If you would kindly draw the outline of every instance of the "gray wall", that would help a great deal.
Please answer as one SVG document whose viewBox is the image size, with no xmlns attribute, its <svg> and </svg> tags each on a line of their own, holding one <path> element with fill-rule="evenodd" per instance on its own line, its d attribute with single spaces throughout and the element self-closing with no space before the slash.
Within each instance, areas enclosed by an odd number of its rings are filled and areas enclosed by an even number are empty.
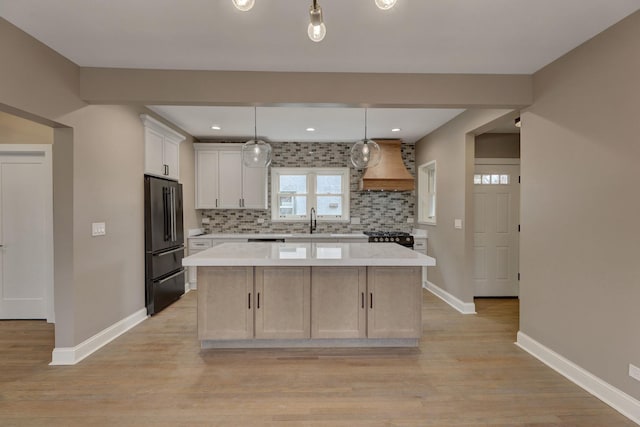
<svg viewBox="0 0 640 427">
<path fill-rule="evenodd" d="M 486 133 L 475 137 L 475 158 L 520 158 L 520 133 Z"/>
<path fill-rule="evenodd" d="M 472 240 L 471 217 L 472 219 L 472 178 L 474 167 L 474 144 L 475 134 L 480 133 L 491 123 L 509 114 L 509 110 L 468 110 L 417 142 L 416 147 L 416 165 L 420 166 L 432 160 L 436 160 L 437 178 L 436 225 L 417 224 L 418 228 L 428 229 L 428 253 L 437 259 L 436 267 L 428 267 L 428 275 L 429 281 L 466 303 L 473 302 L 474 291 L 470 278 L 470 271 Z M 463 229 L 454 229 L 454 219 L 463 219 Z"/>
<path fill-rule="evenodd" d="M 412 217 L 415 207 L 415 191 L 397 192 L 366 192 L 358 191 L 359 182 L 363 172 L 353 168 L 350 163 L 349 154 L 352 143 L 318 143 L 272 142 L 273 154 L 272 167 L 351 167 L 350 188 L 350 216 L 360 218 L 361 224 L 318 222 L 318 233 L 337 233 L 358 232 L 371 230 L 390 231 L 410 231 L 414 224 L 407 223 L 407 218 Z M 210 218 L 210 224 L 204 226 L 207 232 L 224 232 L 228 233 L 249 232 L 274 232 L 279 233 L 308 232 L 308 222 L 271 222 L 271 210 L 247 210 L 221 209 L 219 210 L 202 210 L 203 216 Z M 415 176 L 414 145 L 402 143 L 402 155 L 405 165 L 411 174 Z M 263 219 L 264 223 L 258 224 L 257 219 Z M 269 177 L 269 196 L 270 192 L 270 175 Z"/>
<path fill-rule="evenodd" d="M 640 366 L 640 310 L 638 306 L 640 299 L 640 173 L 640 125 L 637 117 L 640 104 L 640 11 L 536 73 L 534 77 L 535 103 L 522 114 L 521 259 L 521 331 L 592 373 L 640 400 L 640 382 L 628 377 L 628 363 Z"/>
</svg>

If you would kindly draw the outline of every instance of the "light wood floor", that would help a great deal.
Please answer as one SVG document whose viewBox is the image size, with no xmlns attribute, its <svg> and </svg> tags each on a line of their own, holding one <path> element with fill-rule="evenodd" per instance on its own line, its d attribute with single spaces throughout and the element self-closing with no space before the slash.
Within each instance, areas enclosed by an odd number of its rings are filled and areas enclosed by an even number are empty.
<svg viewBox="0 0 640 427">
<path fill-rule="evenodd" d="M 635 426 L 632 422 L 513 345 L 517 329 L 518 305 L 516 300 L 477 300 L 478 315 L 461 315 L 429 293 L 424 294 L 424 333 L 419 349 L 209 350 L 200 351 L 196 335 L 196 292 L 191 292 L 165 311 L 148 320 L 75 366 L 48 366 L 53 345 L 53 327 L 42 322 L 24 321 L 0 321 L 0 425 L 85 426 L 191 425 L 210 426 L 505 426 Z"/>
</svg>

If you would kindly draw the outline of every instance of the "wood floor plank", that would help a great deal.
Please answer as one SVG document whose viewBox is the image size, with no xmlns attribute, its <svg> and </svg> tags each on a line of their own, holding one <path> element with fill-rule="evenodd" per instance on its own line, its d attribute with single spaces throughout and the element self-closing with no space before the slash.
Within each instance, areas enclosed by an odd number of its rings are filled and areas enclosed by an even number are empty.
<svg viewBox="0 0 640 427">
<path fill-rule="evenodd" d="M 423 335 L 419 349 L 406 348 L 201 350 L 196 335 L 196 292 L 190 292 L 169 308 L 139 325 L 75 366 L 48 366 L 53 346 L 53 327 L 43 322 L 27 321 L 0 321 L 0 426 L 136 426 L 153 425 L 182 426 L 511 426 L 635 426 L 630 421 L 514 345 L 518 324 L 518 301 L 482 299 L 477 301 L 477 316 L 461 315 L 429 293 L 424 292 Z"/>
</svg>

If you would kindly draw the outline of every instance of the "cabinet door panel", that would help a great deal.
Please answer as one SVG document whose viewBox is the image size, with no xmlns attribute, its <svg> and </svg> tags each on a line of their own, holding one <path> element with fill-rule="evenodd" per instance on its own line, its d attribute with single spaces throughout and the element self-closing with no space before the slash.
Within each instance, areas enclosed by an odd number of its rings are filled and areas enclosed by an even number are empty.
<svg viewBox="0 0 640 427">
<path fill-rule="evenodd" d="M 364 338 L 366 334 L 366 267 L 312 268 L 311 277 L 312 288 L 311 305 L 312 310 L 311 331 L 311 338 Z"/>
<path fill-rule="evenodd" d="M 372 338 L 420 338 L 422 330 L 421 319 L 422 296 L 421 285 L 421 267 L 368 267 L 367 272 L 368 292 L 367 337 Z"/>
<path fill-rule="evenodd" d="M 243 196 L 244 202 L 243 207 L 257 209 L 267 209 L 267 168 L 261 168 L 243 167 Z"/>
<path fill-rule="evenodd" d="M 263 339 L 308 339 L 310 335 L 310 267 L 256 267 L 256 298 L 255 337 Z"/>
<path fill-rule="evenodd" d="M 161 134 L 149 128 L 145 128 L 145 173 L 161 176 L 165 176 L 164 161 L 164 136 Z"/>
<path fill-rule="evenodd" d="M 198 283 L 198 339 L 203 340 L 248 339 L 253 338 L 254 325 L 253 276 L 253 267 L 197 267 Z"/>
<path fill-rule="evenodd" d="M 216 208 L 216 202 L 219 198 L 218 193 L 219 182 L 218 177 L 218 151 L 199 151 L 196 155 L 196 209 L 207 209 Z"/>
<path fill-rule="evenodd" d="M 165 137 L 163 148 L 164 163 L 167 167 L 168 177 L 173 178 L 177 180 L 179 179 L 179 143 L 167 137 Z"/>
<path fill-rule="evenodd" d="M 224 208 L 240 208 L 240 200 L 242 197 L 242 160 L 240 151 L 220 151 L 219 154 L 219 207 Z"/>
</svg>

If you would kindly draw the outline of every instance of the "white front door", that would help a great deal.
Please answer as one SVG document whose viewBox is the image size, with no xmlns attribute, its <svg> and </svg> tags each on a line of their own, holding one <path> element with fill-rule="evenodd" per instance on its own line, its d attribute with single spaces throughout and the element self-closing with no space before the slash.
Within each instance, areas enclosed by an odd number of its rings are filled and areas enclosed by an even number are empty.
<svg viewBox="0 0 640 427">
<path fill-rule="evenodd" d="M 518 296 L 519 292 L 518 278 L 519 252 L 518 228 L 519 218 L 519 165 L 477 165 L 475 166 L 474 183 L 474 274 L 475 296 Z"/>
<path fill-rule="evenodd" d="M 43 151 L 5 151 L 4 146 L 0 147 L 0 319 L 52 319 L 52 237 L 51 172 L 49 147 Z"/>
</svg>

